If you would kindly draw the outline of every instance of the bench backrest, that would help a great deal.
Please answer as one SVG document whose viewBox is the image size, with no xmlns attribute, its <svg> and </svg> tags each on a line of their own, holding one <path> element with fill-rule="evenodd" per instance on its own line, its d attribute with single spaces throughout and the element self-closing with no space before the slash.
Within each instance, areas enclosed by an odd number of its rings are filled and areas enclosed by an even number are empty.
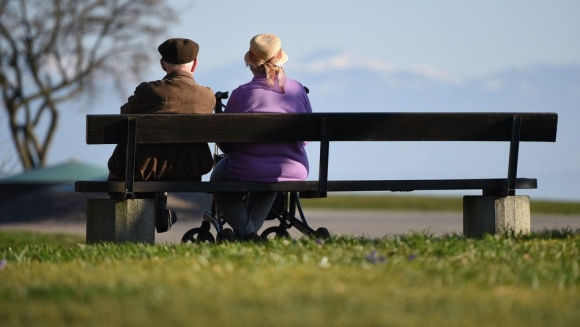
<svg viewBox="0 0 580 327">
<path fill-rule="evenodd" d="M 515 119 L 520 119 L 519 141 L 552 142 L 556 141 L 557 114 L 553 113 L 314 113 L 312 114 L 208 114 L 186 115 L 87 115 L 87 144 L 114 144 L 126 142 L 129 128 L 133 123 L 136 143 L 180 143 L 203 142 L 272 142 L 295 141 L 511 141 L 513 137 Z"/>
<path fill-rule="evenodd" d="M 334 141 L 510 141 L 508 169 L 508 194 L 515 194 L 519 145 L 520 141 L 555 142 L 557 129 L 557 114 L 553 113 L 323 113 L 299 114 L 221 114 L 167 115 L 87 115 L 86 144 L 114 144 L 127 143 L 127 159 L 125 187 L 127 193 L 132 193 L 133 187 L 134 160 L 136 144 L 170 143 L 221 142 L 274 142 L 297 141 L 320 141 L 319 189 L 322 194 L 327 190 L 329 150 L 329 142 Z"/>
</svg>

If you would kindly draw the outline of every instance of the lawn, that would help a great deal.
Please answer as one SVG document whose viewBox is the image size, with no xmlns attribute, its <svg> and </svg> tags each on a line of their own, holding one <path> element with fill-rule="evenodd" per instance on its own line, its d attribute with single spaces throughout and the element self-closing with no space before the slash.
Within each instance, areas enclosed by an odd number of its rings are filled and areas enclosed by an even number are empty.
<svg viewBox="0 0 580 327">
<path fill-rule="evenodd" d="M 580 320 L 580 230 L 549 230 L 526 236 L 487 236 L 474 240 L 453 234 L 438 236 L 418 233 L 379 239 L 336 237 L 324 241 L 311 239 L 272 240 L 264 244 L 236 243 L 214 244 L 176 244 L 168 245 L 114 244 L 84 245 L 84 237 L 0 231 L 0 326 L 210 326 L 548 326 L 573 326 Z"/>
</svg>

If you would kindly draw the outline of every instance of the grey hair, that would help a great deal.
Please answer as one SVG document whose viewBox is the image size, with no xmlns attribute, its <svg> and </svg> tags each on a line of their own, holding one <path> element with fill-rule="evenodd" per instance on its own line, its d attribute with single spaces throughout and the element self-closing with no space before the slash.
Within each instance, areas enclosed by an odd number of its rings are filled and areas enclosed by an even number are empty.
<svg viewBox="0 0 580 327">
<path fill-rule="evenodd" d="M 165 69 L 166 67 L 167 72 L 182 71 L 191 71 L 194 61 L 182 64 L 172 64 L 165 61 L 163 61 L 164 63 Z"/>
</svg>

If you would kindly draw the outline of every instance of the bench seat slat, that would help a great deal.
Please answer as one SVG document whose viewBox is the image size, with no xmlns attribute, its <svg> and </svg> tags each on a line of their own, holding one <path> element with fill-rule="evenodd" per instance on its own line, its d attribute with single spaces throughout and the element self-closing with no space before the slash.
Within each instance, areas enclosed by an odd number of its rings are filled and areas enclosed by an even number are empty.
<svg viewBox="0 0 580 327">
<path fill-rule="evenodd" d="M 363 191 L 399 191 L 403 192 L 425 190 L 498 190 L 507 189 L 508 181 L 505 177 L 497 179 L 461 179 L 439 180 L 342 180 L 328 181 L 327 192 Z M 134 193 L 159 192 L 163 191 L 170 192 L 226 192 L 271 191 L 284 192 L 288 191 L 305 192 L 317 192 L 319 185 L 318 181 L 293 181 L 273 183 L 243 182 L 180 182 L 157 181 L 153 182 L 134 182 Z M 87 193 L 96 192 L 105 192 L 120 193 L 124 192 L 124 182 L 90 181 L 76 181 L 74 191 Z M 537 189 L 537 179 L 519 178 L 516 181 L 516 189 Z"/>
</svg>

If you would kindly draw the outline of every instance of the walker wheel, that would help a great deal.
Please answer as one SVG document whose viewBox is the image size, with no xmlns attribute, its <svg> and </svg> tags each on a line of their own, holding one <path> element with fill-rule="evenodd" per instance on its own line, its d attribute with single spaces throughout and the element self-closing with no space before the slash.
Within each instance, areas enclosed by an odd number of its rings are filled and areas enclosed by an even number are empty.
<svg viewBox="0 0 580 327">
<path fill-rule="evenodd" d="M 183 236 L 181 242 L 184 243 L 206 243 L 204 242 L 214 243 L 215 239 L 211 233 L 203 228 L 193 228 L 186 232 Z"/>
<path fill-rule="evenodd" d="M 225 228 L 220 232 L 217 233 L 216 241 L 219 243 L 228 242 L 234 242 L 235 240 L 235 236 L 233 230 L 229 228 Z"/>
<path fill-rule="evenodd" d="M 264 239 L 274 239 L 287 238 L 291 238 L 289 233 L 286 229 L 279 226 L 273 226 L 268 228 L 262 232 L 261 237 Z"/>
<path fill-rule="evenodd" d="M 331 237 L 330 233 L 327 228 L 321 227 L 317 229 L 315 233 L 315 237 L 318 239 L 327 239 Z"/>
</svg>

